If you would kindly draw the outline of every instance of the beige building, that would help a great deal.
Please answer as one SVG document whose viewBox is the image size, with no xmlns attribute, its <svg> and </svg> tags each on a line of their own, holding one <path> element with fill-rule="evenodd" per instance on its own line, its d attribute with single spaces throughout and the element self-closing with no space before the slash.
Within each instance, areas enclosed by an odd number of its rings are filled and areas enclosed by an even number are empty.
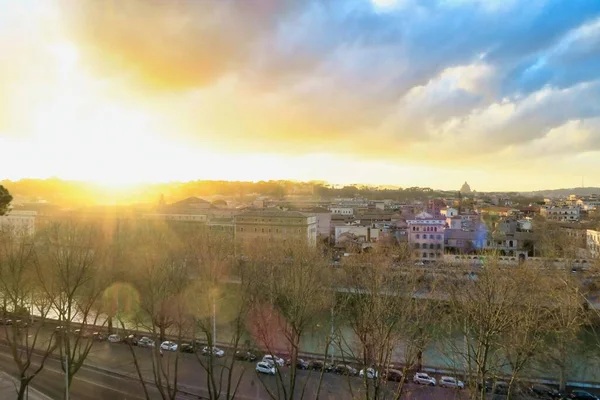
<svg viewBox="0 0 600 400">
<path fill-rule="evenodd" d="M 10 231 L 17 234 L 33 235 L 35 232 L 35 225 L 37 213 L 36 211 L 10 211 L 5 215 L 0 217 L 0 231 Z"/>
<path fill-rule="evenodd" d="M 234 219 L 234 234 L 236 242 L 241 243 L 250 243 L 254 241 L 280 241 L 291 243 L 306 243 L 311 246 L 315 246 L 317 241 L 317 220 L 316 216 L 296 211 L 269 210 L 249 210 L 235 216 Z"/>
<path fill-rule="evenodd" d="M 600 231 L 592 230 L 586 230 L 586 236 L 587 248 L 593 258 L 600 258 Z"/>
<path fill-rule="evenodd" d="M 540 215 L 544 216 L 547 220 L 558 222 L 578 222 L 580 218 L 580 209 L 576 207 L 552 207 L 544 208 L 544 207 L 540 209 Z"/>
</svg>

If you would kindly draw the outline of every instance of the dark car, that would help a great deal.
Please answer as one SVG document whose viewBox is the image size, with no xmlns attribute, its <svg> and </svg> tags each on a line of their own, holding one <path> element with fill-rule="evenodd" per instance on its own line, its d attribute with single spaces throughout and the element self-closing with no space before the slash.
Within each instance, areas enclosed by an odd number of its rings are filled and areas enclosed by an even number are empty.
<svg viewBox="0 0 600 400">
<path fill-rule="evenodd" d="M 296 363 L 296 365 L 297 369 L 301 369 L 305 370 L 309 369 L 310 365 L 310 363 L 300 358 L 297 358 Z M 291 365 L 291 359 L 289 359 L 286 361 L 286 365 L 289 366 Z"/>
<path fill-rule="evenodd" d="M 391 381 L 400 382 L 402 379 L 403 375 L 401 371 L 396 369 L 390 369 L 385 373 L 386 380 Z"/>
<path fill-rule="evenodd" d="M 569 396 L 570 399 L 577 400 L 599 400 L 599 397 L 592 394 L 586 391 L 580 390 L 573 390 Z"/>
<path fill-rule="evenodd" d="M 195 351 L 195 350 L 194 346 L 190 343 L 182 343 L 179 347 L 179 348 L 181 352 L 190 353 L 194 353 Z"/>
<path fill-rule="evenodd" d="M 331 372 L 334 370 L 334 366 L 328 363 L 326 363 L 322 360 L 312 360 L 309 365 L 309 369 L 320 371 Z"/>
<path fill-rule="evenodd" d="M 129 344 L 137 347 L 139 338 L 134 334 L 129 334 L 131 335 L 127 335 L 123 340 L 124 343 Z"/>
<path fill-rule="evenodd" d="M 358 370 L 349 365 L 345 364 L 339 364 L 337 365 L 336 365 L 333 372 L 337 374 L 342 375 L 353 376 L 358 375 Z"/>
<path fill-rule="evenodd" d="M 258 359 L 258 355 L 254 352 L 247 350 L 237 350 L 234 356 L 236 360 L 253 362 L 257 360 Z"/>
<path fill-rule="evenodd" d="M 106 336 L 103 333 L 99 332 L 93 332 L 92 334 L 92 338 L 97 341 L 102 341 L 106 340 Z"/>
<path fill-rule="evenodd" d="M 557 390 L 551 387 L 544 385 L 540 384 L 536 384 L 531 387 L 531 393 L 535 396 L 539 398 L 546 399 L 558 399 L 562 398 L 561 393 Z"/>
</svg>

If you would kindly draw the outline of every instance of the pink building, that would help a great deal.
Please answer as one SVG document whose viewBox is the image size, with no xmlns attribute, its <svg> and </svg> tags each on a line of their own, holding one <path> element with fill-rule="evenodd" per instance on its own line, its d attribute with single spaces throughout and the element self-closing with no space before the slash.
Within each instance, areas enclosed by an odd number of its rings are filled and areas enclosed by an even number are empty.
<svg viewBox="0 0 600 400">
<path fill-rule="evenodd" d="M 444 250 L 444 233 L 446 222 L 444 218 L 436 218 L 427 213 L 420 213 L 413 219 L 406 221 L 408 225 L 408 241 L 413 249 L 413 255 L 416 259 L 433 261 L 443 258 Z"/>
</svg>

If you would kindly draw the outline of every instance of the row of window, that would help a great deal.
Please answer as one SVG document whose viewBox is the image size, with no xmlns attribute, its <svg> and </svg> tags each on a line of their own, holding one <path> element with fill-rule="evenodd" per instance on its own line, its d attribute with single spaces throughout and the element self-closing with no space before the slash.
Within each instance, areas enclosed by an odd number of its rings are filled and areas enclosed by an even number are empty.
<svg viewBox="0 0 600 400">
<path fill-rule="evenodd" d="M 274 233 L 302 233 L 302 229 L 301 228 L 297 229 L 293 228 L 281 228 L 283 229 L 276 228 Z M 261 233 L 272 233 L 272 229 L 270 228 L 261 228 Z M 240 232 L 251 231 L 244 228 L 244 227 L 240 227 L 239 230 Z M 259 232 L 258 228 L 254 228 L 254 232 Z M 315 229 L 312 229 L 311 232 L 314 232 Z"/>
<path fill-rule="evenodd" d="M 436 244 L 431 243 L 429 244 L 425 243 L 419 244 L 420 243 L 415 243 L 414 246 L 415 249 L 423 248 L 424 249 L 428 249 L 426 248 L 433 249 L 441 249 L 441 245 L 440 243 Z"/>
<path fill-rule="evenodd" d="M 438 231 L 438 227 L 432 227 L 426 226 L 428 227 L 423 227 L 422 231 L 427 232 L 436 232 Z M 412 226 L 412 231 L 421 231 L 421 227 L 416 226 Z M 441 230 L 441 227 L 440 228 Z"/>
<path fill-rule="evenodd" d="M 442 238 L 441 234 L 440 236 L 439 234 L 434 236 L 432 233 L 430 236 L 429 234 L 429 239 L 434 239 L 441 240 Z M 423 234 L 422 237 L 424 239 L 428 239 L 427 234 Z M 420 234 L 416 234 L 416 239 L 420 239 L 421 237 L 421 235 Z"/>
</svg>

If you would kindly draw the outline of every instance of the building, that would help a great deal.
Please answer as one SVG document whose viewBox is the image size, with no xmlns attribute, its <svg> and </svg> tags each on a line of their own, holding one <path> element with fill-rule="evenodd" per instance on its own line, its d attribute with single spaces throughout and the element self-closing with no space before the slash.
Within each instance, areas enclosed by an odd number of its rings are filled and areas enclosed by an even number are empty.
<svg viewBox="0 0 600 400">
<path fill-rule="evenodd" d="M 234 236 L 237 243 L 251 243 L 255 241 L 280 241 L 290 243 L 305 243 L 311 246 L 315 246 L 317 242 L 317 217 L 312 215 L 296 211 L 283 211 L 276 209 L 258 209 L 242 212 L 234 217 Z"/>
<path fill-rule="evenodd" d="M 175 203 L 166 205 L 161 200 L 161 203 L 154 213 L 143 214 L 143 218 L 148 219 L 171 221 L 205 223 L 209 220 L 210 210 L 217 208 L 210 203 L 211 202 L 195 197 L 191 197 Z"/>
<path fill-rule="evenodd" d="M 448 207 L 441 210 L 440 209 L 440 213 L 443 217 L 450 218 L 458 215 L 458 211 L 456 208 L 450 207 Z"/>
<path fill-rule="evenodd" d="M 428 202 L 427 209 L 427 213 L 432 215 L 433 216 L 437 217 L 441 215 L 441 211 L 446 209 L 446 204 L 444 200 L 438 199 L 429 199 Z"/>
<path fill-rule="evenodd" d="M 407 220 L 408 228 L 408 240 L 409 244 L 413 249 L 413 255 L 416 259 L 427 260 L 433 260 L 442 259 L 444 252 L 444 233 L 446 221 L 441 218 L 436 218 L 430 214 L 426 213 L 421 213 L 416 215 L 414 219 Z"/>
<path fill-rule="evenodd" d="M 580 218 L 580 209 L 577 207 L 543 207 L 540 211 L 540 215 L 544 216 L 547 220 L 557 222 L 579 222 Z"/>
<path fill-rule="evenodd" d="M 340 238 L 342 235 L 347 233 L 360 240 L 368 243 L 373 242 L 377 242 L 381 233 L 381 229 L 369 226 L 344 225 L 346 226 L 335 226 L 335 241 L 336 245 L 339 244 Z"/>
<path fill-rule="evenodd" d="M 468 183 L 465 180 L 465 182 L 462 186 L 460 190 L 460 193 L 463 194 L 469 194 L 471 193 L 471 189 Z"/>
<path fill-rule="evenodd" d="M 330 210 L 332 214 L 342 215 L 346 216 L 350 216 L 354 215 L 354 209 L 351 207 L 331 207 Z"/>
<path fill-rule="evenodd" d="M 311 214 L 316 217 L 317 225 L 317 236 L 321 239 L 330 238 L 331 232 L 332 212 L 326 208 L 320 207 L 313 207 L 309 208 L 303 208 L 298 210 L 306 214 Z"/>
<path fill-rule="evenodd" d="M 31 235 L 35 233 L 37 211 L 18 211 L 12 210 L 3 216 L 0 216 L 0 231 L 8 231 L 16 234 Z"/>
<path fill-rule="evenodd" d="M 586 230 L 586 246 L 588 250 L 593 258 L 600 258 L 600 231 L 594 230 Z"/>
</svg>

